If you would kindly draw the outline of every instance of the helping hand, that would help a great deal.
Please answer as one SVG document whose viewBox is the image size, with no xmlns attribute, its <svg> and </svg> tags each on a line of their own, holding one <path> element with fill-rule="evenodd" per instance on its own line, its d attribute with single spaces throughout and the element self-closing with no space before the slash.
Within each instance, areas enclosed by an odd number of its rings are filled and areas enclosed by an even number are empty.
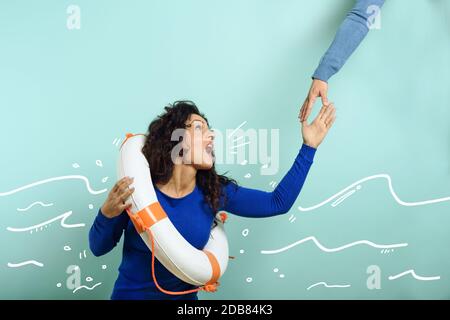
<svg viewBox="0 0 450 320">
<path fill-rule="evenodd" d="M 320 96 L 322 101 L 322 105 L 328 105 L 327 93 L 328 87 L 327 82 L 318 79 L 314 79 L 310 88 L 308 95 L 303 104 L 300 111 L 299 116 L 301 122 L 307 120 L 312 110 L 316 98 Z"/>
</svg>

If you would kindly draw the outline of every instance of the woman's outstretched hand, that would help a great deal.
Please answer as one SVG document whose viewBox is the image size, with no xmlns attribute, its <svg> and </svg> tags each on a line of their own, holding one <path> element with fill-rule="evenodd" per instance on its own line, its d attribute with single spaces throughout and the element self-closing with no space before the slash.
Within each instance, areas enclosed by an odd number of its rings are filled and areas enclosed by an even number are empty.
<svg viewBox="0 0 450 320">
<path fill-rule="evenodd" d="M 306 120 L 301 121 L 302 127 L 303 143 L 311 147 L 317 148 L 321 143 L 327 134 L 334 122 L 336 117 L 335 113 L 336 111 L 334 106 L 331 102 L 329 105 L 324 105 L 317 116 L 310 125 Z"/>
</svg>

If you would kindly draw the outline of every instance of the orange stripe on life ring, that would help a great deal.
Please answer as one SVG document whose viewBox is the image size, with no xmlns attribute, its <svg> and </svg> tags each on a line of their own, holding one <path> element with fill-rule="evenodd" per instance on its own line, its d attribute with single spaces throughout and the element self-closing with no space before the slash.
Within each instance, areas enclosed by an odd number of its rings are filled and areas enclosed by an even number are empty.
<svg viewBox="0 0 450 320">
<path fill-rule="evenodd" d="M 138 233 L 141 233 L 148 229 L 156 223 L 167 217 L 166 213 L 162 207 L 159 202 L 155 202 L 142 209 L 135 214 L 133 214 L 127 209 L 128 214 Z"/>
<path fill-rule="evenodd" d="M 210 280 L 206 283 L 206 285 L 213 284 L 217 283 L 218 278 L 219 279 L 221 271 L 220 270 L 220 266 L 215 256 L 210 252 L 206 250 L 203 250 L 203 251 L 207 256 L 211 265 L 212 269 L 212 276 Z"/>
<path fill-rule="evenodd" d="M 152 224 L 150 226 L 159 221 L 167 217 L 167 216 L 164 210 L 160 204 L 159 202 L 155 202 L 149 205 L 150 209 L 153 214 L 152 217 L 154 220 Z"/>
</svg>

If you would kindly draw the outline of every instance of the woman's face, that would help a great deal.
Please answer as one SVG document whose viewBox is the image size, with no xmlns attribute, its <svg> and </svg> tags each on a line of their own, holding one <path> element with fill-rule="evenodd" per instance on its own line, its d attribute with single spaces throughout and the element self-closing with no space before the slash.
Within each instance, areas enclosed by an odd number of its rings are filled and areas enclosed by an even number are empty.
<svg viewBox="0 0 450 320">
<path fill-rule="evenodd" d="M 198 170 L 208 170 L 213 166 L 214 160 L 213 143 L 214 137 L 214 133 L 210 130 L 208 125 L 204 118 L 196 114 L 192 114 L 185 123 L 186 125 L 186 132 L 183 141 L 185 142 L 183 146 L 185 150 L 184 149 L 183 163 L 193 165 Z"/>
</svg>

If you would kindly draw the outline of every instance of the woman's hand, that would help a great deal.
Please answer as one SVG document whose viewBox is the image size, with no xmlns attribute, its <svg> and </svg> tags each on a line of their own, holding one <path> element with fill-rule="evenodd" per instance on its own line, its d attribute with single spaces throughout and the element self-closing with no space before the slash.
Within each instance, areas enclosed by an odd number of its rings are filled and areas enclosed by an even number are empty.
<svg viewBox="0 0 450 320">
<path fill-rule="evenodd" d="M 307 145 L 311 147 L 316 148 L 320 145 L 326 135 L 333 124 L 336 117 L 335 114 L 335 106 L 331 103 L 328 105 L 324 105 L 317 116 L 311 124 L 308 124 L 306 120 L 302 121 L 302 128 L 303 142 Z"/>
<path fill-rule="evenodd" d="M 110 192 L 106 200 L 101 209 L 102 214 L 109 218 L 115 217 L 121 214 L 125 210 L 131 207 L 131 203 L 125 203 L 129 196 L 134 192 L 135 188 L 128 188 L 132 183 L 134 178 L 124 177 L 115 184 L 113 188 Z"/>
</svg>

